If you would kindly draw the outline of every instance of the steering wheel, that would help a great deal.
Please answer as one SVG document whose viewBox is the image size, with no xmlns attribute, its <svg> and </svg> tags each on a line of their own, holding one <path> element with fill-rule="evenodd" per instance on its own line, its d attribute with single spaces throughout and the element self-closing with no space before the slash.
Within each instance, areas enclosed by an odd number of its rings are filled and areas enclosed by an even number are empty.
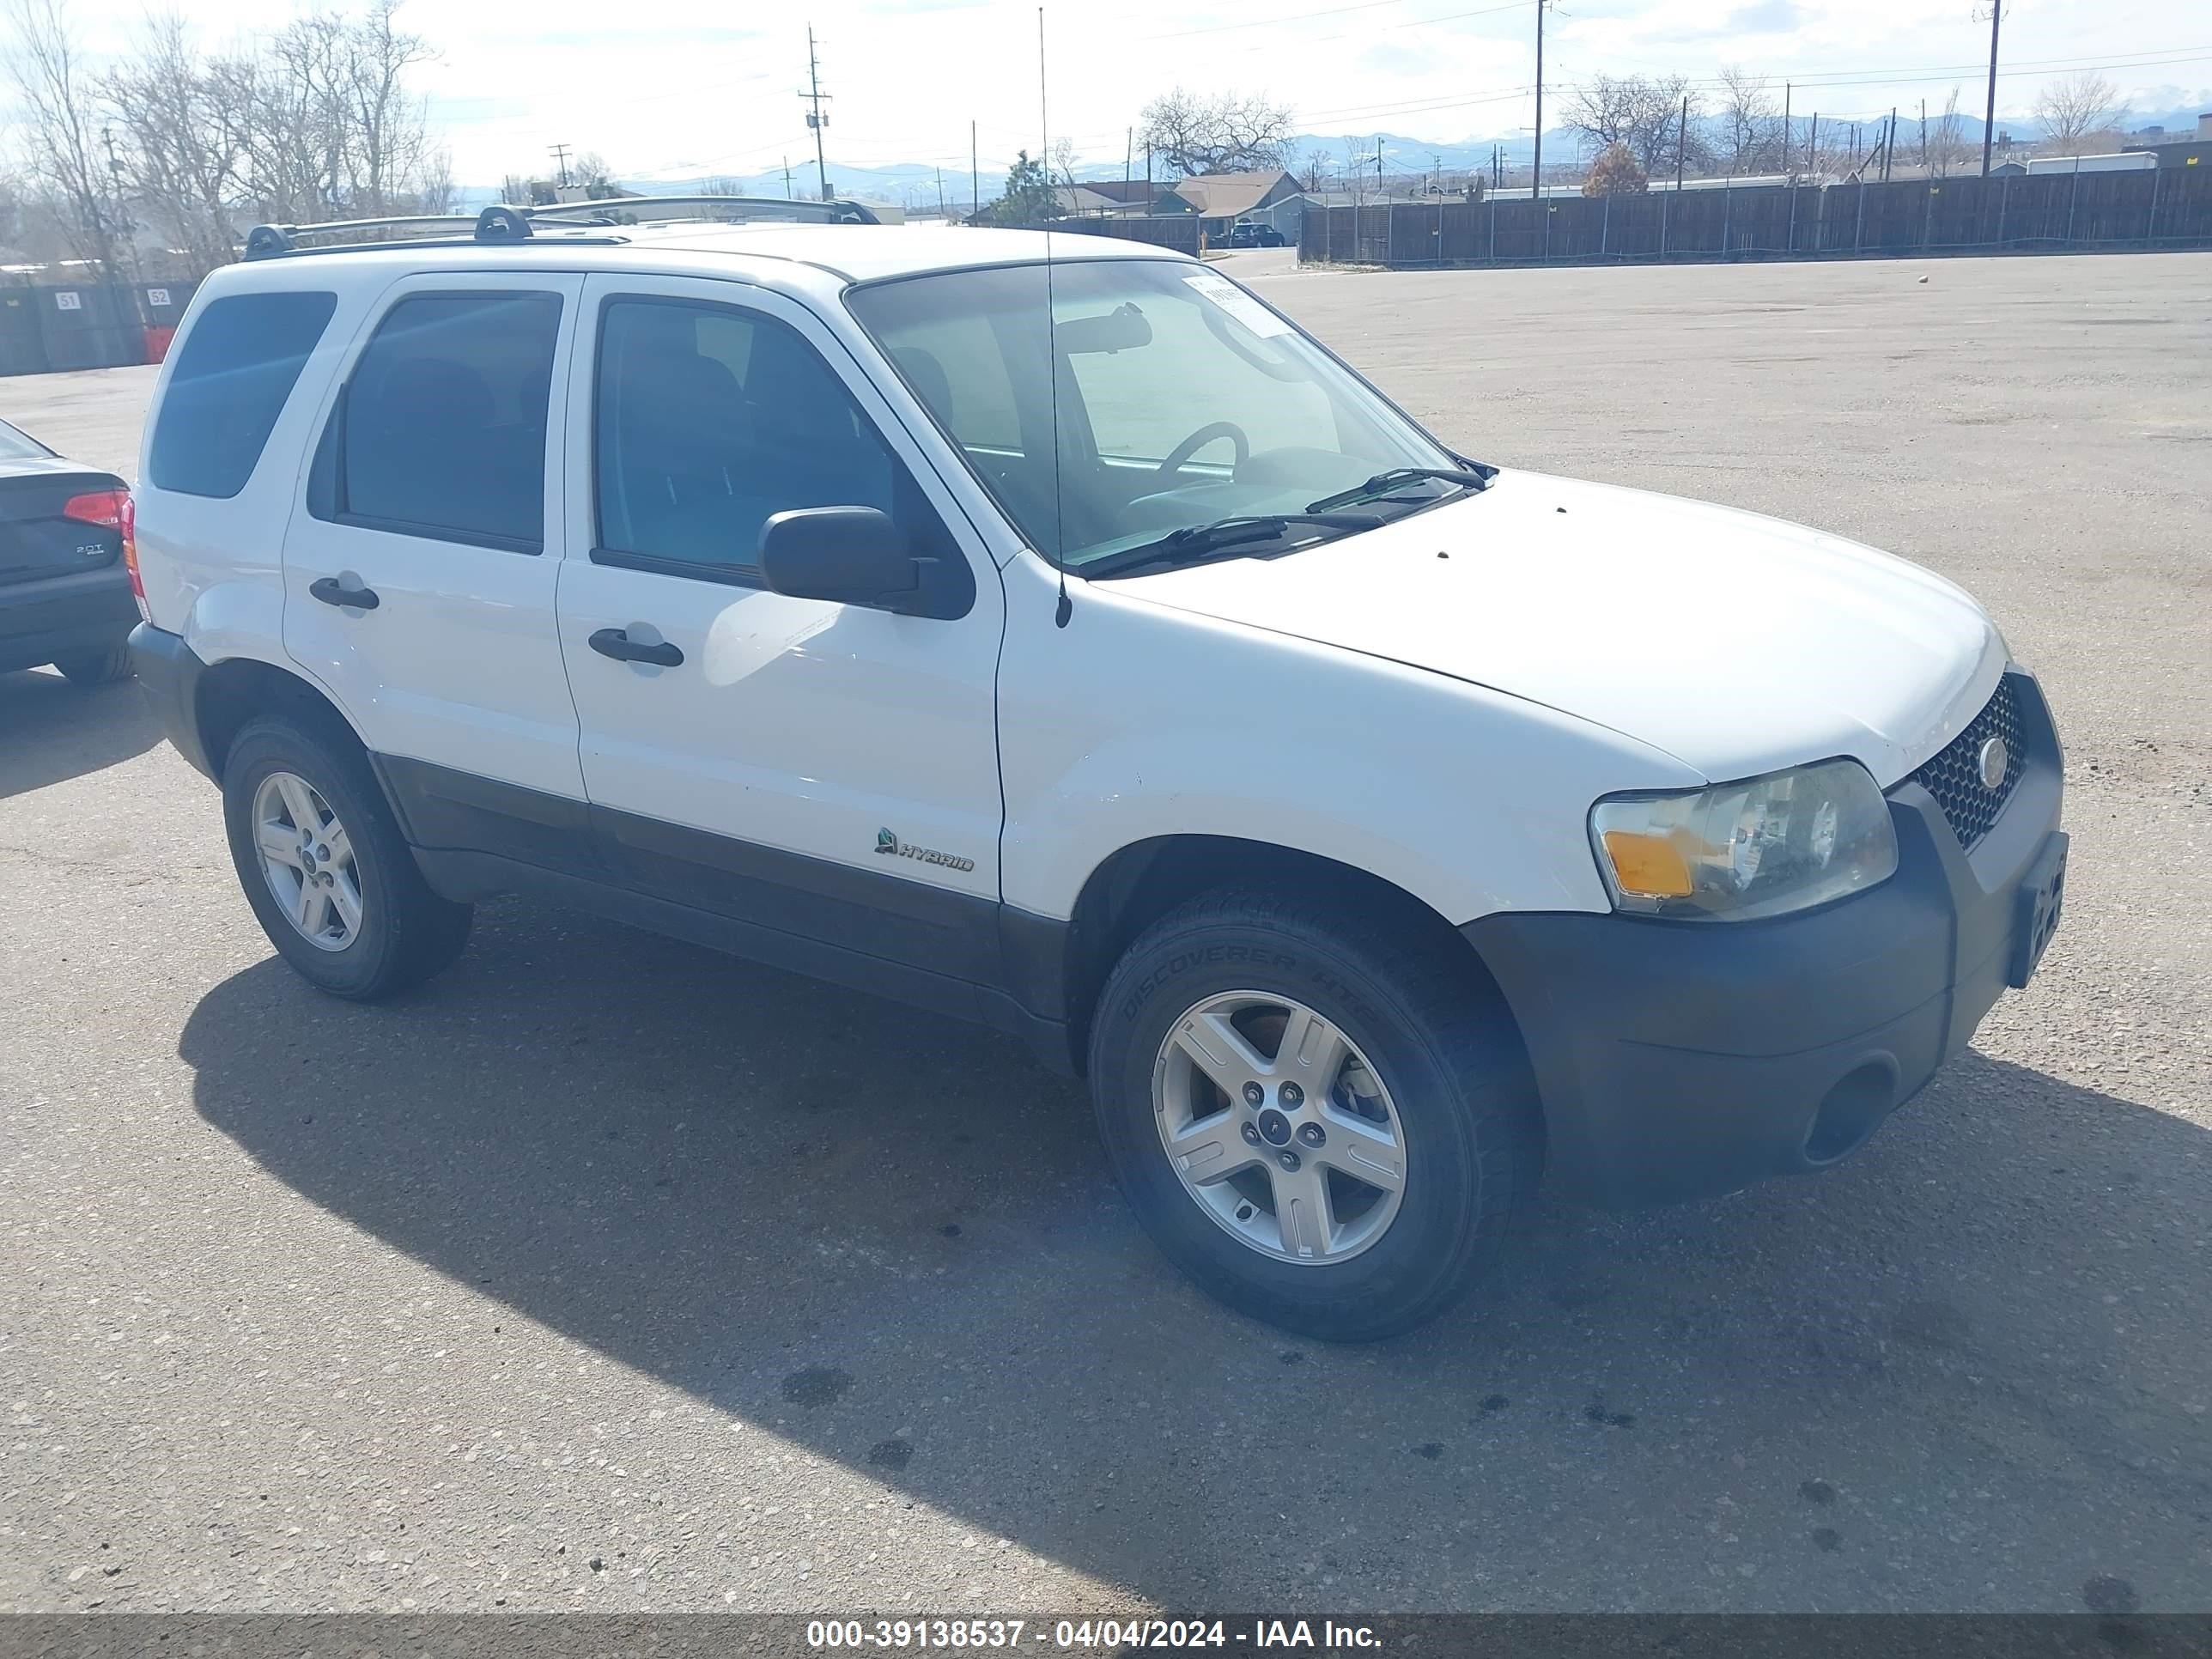
<svg viewBox="0 0 2212 1659">
<path fill-rule="evenodd" d="M 1250 457 L 1249 440 L 1242 428 L 1228 421 L 1216 421 L 1201 427 L 1177 444 L 1170 453 L 1158 465 L 1158 476 L 1164 483 L 1182 469 L 1200 448 L 1224 436 L 1234 443 L 1237 466 L 1241 468 Z"/>
</svg>

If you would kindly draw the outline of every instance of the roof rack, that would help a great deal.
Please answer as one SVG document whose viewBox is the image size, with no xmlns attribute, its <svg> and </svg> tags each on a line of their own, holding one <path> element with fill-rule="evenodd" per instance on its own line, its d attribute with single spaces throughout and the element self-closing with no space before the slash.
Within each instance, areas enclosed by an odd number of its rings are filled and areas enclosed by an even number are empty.
<svg viewBox="0 0 2212 1659">
<path fill-rule="evenodd" d="M 584 215 L 587 223 L 629 224 L 709 218 L 717 211 L 741 220 L 763 220 L 820 223 L 879 224 L 877 216 L 858 202 L 844 199 L 820 200 L 700 193 L 624 197 L 547 204 L 523 210 L 534 221 L 568 220 L 568 215 Z M 678 207 L 706 210 L 690 214 L 664 212 Z"/>
<path fill-rule="evenodd" d="M 845 200 L 811 201 L 721 195 L 674 195 L 618 198 L 532 206 L 492 204 L 476 215 L 414 215 L 298 225 L 261 224 L 251 229 L 245 242 L 244 257 L 249 260 L 301 254 L 355 251 L 404 241 L 425 246 L 512 245 L 534 239 L 538 223 L 560 233 L 566 242 L 616 243 L 625 237 L 579 237 L 578 230 L 693 219 L 711 222 L 768 220 L 817 223 L 876 224 L 876 216 L 858 203 Z M 363 238 L 360 232 L 420 230 L 422 234 Z M 333 234 L 348 238 L 335 243 L 319 240 Z M 687 213 L 662 210 L 684 208 L 701 210 Z"/>
</svg>

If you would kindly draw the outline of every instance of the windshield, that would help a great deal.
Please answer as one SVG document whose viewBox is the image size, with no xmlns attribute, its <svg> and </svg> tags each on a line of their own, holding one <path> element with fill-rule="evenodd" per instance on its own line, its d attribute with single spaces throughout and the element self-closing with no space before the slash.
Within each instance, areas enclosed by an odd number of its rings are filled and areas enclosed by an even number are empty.
<svg viewBox="0 0 2212 1659">
<path fill-rule="evenodd" d="M 1104 259 L 1053 264 L 1049 289 L 1058 387 L 1047 370 L 1046 268 L 1042 264 L 964 270 L 864 286 L 849 292 L 851 308 L 1032 546 L 1074 570 L 1218 520 L 1297 513 L 1395 468 L 1452 470 L 1458 462 L 1295 328 L 1226 278 L 1200 264 L 1152 259 Z M 1463 488 L 1441 479 L 1393 486 L 1372 518 L 1410 511 Z M 1285 536 L 1301 543 L 1352 532 L 1343 526 L 1285 525 Z"/>
</svg>

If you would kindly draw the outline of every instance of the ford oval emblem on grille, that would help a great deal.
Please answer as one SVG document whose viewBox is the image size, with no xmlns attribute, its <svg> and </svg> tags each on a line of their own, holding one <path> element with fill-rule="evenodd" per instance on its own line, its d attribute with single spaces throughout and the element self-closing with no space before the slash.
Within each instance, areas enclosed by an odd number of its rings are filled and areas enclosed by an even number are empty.
<svg viewBox="0 0 2212 1659">
<path fill-rule="evenodd" d="M 1980 781 L 1987 789 L 1995 793 L 2002 788 L 2008 771 L 2010 756 L 2008 744 L 2002 738 L 1992 737 L 1984 741 L 1978 750 L 1977 765 Z"/>
</svg>

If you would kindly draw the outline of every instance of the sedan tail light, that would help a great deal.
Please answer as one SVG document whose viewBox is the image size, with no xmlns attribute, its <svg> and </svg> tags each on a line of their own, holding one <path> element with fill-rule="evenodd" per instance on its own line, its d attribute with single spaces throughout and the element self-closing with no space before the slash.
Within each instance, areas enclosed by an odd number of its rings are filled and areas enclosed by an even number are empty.
<svg viewBox="0 0 2212 1659">
<path fill-rule="evenodd" d="M 131 591 L 143 620 L 151 623 L 135 539 L 135 502 L 127 489 L 82 494 L 70 498 L 62 507 L 63 517 L 117 530 Z"/>
</svg>

